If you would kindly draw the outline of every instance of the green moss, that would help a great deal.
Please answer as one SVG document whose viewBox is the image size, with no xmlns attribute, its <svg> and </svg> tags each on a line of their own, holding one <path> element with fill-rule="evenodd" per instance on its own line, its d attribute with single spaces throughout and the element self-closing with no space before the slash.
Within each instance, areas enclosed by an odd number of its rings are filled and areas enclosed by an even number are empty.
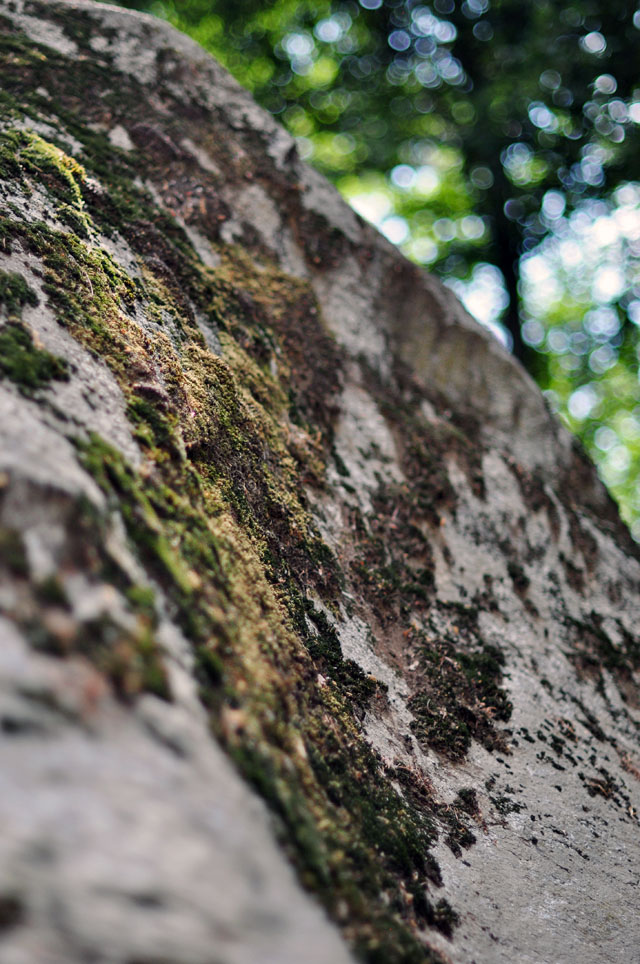
<svg viewBox="0 0 640 964">
<path fill-rule="evenodd" d="M 203 690 L 203 695 L 206 701 L 209 691 L 217 687 L 223 682 L 225 673 L 224 668 L 224 662 L 217 653 L 205 645 L 201 645 L 195 649 L 196 665 L 196 676 L 200 682 Z"/>
<path fill-rule="evenodd" d="M 22 308 L 26 305 L 34 307 L 38 305 L 38 299 L 36 294 L 21 275 L 13 272 L 0 271 L 0 306 L 5 308 L 9 317 L 15 316 L 20 317 L 22 312 Z"/>
<path fill-rule="evenodd" d="M 92 435 L 87 443 L 79 443 L 83 463 L 120 511 L 130 536 L 138 548 L 153 574 L 162 582 L 170 585 L 180 612 L 189 624 L 193 590 L 187 566 L 173 547 L 162 524 L 161 517 L 170 518 L 176 514 L 171 492 L 167 493 L 162 486 L 145 485 L 143 481 L 127 464 L 120 453 L 105 443 L 97 435 Z M 190 512 L 184 499 L 181 509 L 188 523 L 190 515 L 193 521 L 196 513 Z M 212 548 L 203 546 L 199 552 L 209 560 Z"/>
<path fill-rule="evenodd" d="M 0 176 L 5 181 L 11 181 L 15 180 L 22 181 L 23 177 L 23 172 L 17 156 L 19 150 L 22 142 L 21 133 L 16 130 L 0 131 Z M 8 105 L 4 104 L 5 110 Z"/>
<path fill-rule="evenodd" d="M 90 223 L 85 213 L 76 209 L 71 204 L 62 203 L 57 206 L 56 211 L 57 216 L 65 225 L 69 227 L 74 234 L 82 238 L 88 237 Z"/>
<path fill-rule="evenodd" d="M 61 149 L 36 140 L 18 143 L 20 191 L 36 184 L 48 193 L 71 232 L 56 231 L 50 225 L 20 223 L 15 209 L 0 221 L 0 240 L 6 251 L 15 241 L 41 261 L 45 293 L 59 323 L 112 370 L 126 399 L 128 416 L 144 454 L 139 472 L 96 436 L 79 445 L 80 459 L 104 492 L 109 510 L 121 514 L 131 546 L 163 594 L 167 614 L 179 624 L 193 647 L 197 677 L 213 730 L 239 768 L 266 799 L 300 878 L 316 893 L 364 960 L 397 964 L 439 961 L 419 935 L 430 926 L 450 934 L 456 912 L 430 892 L 442 882 L 431 849 L 442 819 L 429 791 L 405 773 L 400 794 L 360 732 L 364 709 L 385 698 L 384 688 L 343 657 L 334 629 L 306 596 L 309 585 L 334 612 L 337 589 L 348 576 L 315 530 L 305 503 L 304 486 L 320 486 L 331 449 L 342 354 L 323 326 L 310 285 L 284 275 L 262 254 L 259 271 L 251 254 L 218 246 L 222 264 L 215 273 L 203 268 L 182 229 L 135 181 L 147 176 L 139 152 L 117 152 L 94 127 L 111 122 L 109 93 L 94 52 L 75 64 L 83 82 L 82 119 L 78 97 L 49 51 L 30 52 L 27 45 L 13 50 L 16 68 L 8 74 L 10 90 L 33 90 L 41 84 L 52 93 L 60 125 L 83 145 L 82 167 L 74 167 Z M 393 590 L 404 609 L 429 607 L 432 564 L 420 526 L 453 498 L 444 478 L 436 480 L 442 499 L 425 477 L 413 494 L 411 486 L 428 463 L 435 478 L 433 454 L 423 449 L 407 456 L 412 481 L 407 491 L 389 492 L 373 548 L 364 527 L 360 534 L 363 559 L 374 556 L 379 588 L 360 583 L 374 603 Z M 166 696 L 162 654 L 157 643 L 153 594 L 109 567 L 99 553 L 100 526 L 89 540 L 101 562 L 98 577 L 114 583 L 127 601 L 132 621 L 124 628 L 109 618 L 84 626 L 70 645 L 102 668 L 123 700 L 147 690 Z M 82 223 L 99 233 L 125 238 L 138 259 L 139 276 L 134 282 L 96 243 L 82 244 Z M 221 358 L 208 353 L 195 319 L 195 310 L 220 332 Z M 136 89 L 123 78 L 117 108 L 136 110 Z M 473 689 L 473 667 L 459 666 L 460 677 Z M 396 538 L 403 549 L 390 559 L 384 551 Z M 139 308 L 150 324 L 149 332 L 139 328 Z"/>
<path fill-rule="evenodd" d="M 156 575 L 176 607 L 175 614 L 196 644 L 196 672 L 215 729 L 241 770 L 266 799 L 277 818 L 281 836 L 305 883 L 319 894 L 331 910 L 346 902 L 353 922 L 371 920 L 373 932 L 396 935 L 388 943 L 372 936 L 365 941 L 368 960 L 374 960 L 377 947 L 384 946 L 388 961 L 421 960 L 407 955 L 412 944 L 400 920 L 376 903 L 382 894 L 397 892 L 398 881 L 427 880 L 426 854 L 436 835 L 427 814 L 410 810 L 388 783 L 380 765 L 357 732 L 353 720 L 353 710 L 379 688 L 343 659 L 329 625 L 310 603 L 304 608 L 322 635 L 313 663 L 308 663 L 276 609 L 271 616 L 279 621 L 280 644 L 251 614 L 255 599 L 269 590 L 253 577 L 251 596 L 236 571 L 243 557 L 237 546 L 231 559 L 225 544 L 213 541 L 215 565 L 203 563 L 206 538 L 197 516 L 205 508 L 195 489 L 188 500 L 169 496 L 153 478 L 141 484 L 113 450 L 94 438 L 83 454 L 84 462 L 119 509 L 144 561 Z M 187 596 L 157 553 L 158 525 L 166 543 L 172 542 L 176 562 L 186 579 L 190 563 L 203 583 Z M 336 676 L 321 689 L 316 680 L 318 669 Z M 398 897 L 404 916 L 412 906 Z M 235 593 L 242 593 L 241 610 L 234 601 Z M 290 655 L 278 652 L 285 640 Z M 292 750 L 303 740 L 304 752 Z M 257 633 L 257 650 L 249 638 Z"/>
<path fill-rule="evenodd" d="M 434 698 L 423 694 L 419 694 L 410 700 L 409 706 L 415 718 L 412 722 L 411 727 L 418 740 L 440 753 L 453 759 L 461 759 L 466 755 L 471 743 L 472 733 L 469 724 L 475 722 L 473 714 L 467 708 L 455 706 L 453 712 Z"/>
<path fill-rule="evenodd" d="M 473 817 L 479 813 L 479 806 L 477 798 L 477 791 L 473 788 L 463 788 L 458 793 L 454 802 L 454 806 L 464 811 Z"/>
<path fill-rule="evenodd" d="M 156 610 L 155 594 L 152 588 L 144 585 L 134 584 L 126 588 L 125 595 L 133 610 L 146 616 L 150 619 L 153 618 Z"/>
<path fill-rule="evenodd" d="M 423 633 L 414 633 L 416 648 L 420 658 L 423 677 L 422 690 L 418 690 L 409 703 L 415 718 L 411 726 L 417 738 L 433 749 L 452 759 L 462 759 L 466 754 L 473 738 L 479 739 L 487 749 L 504 748 L 504 741 L 494 724 L 494 720 L 507 722 L 513 708 L 501 685 L 504 659 L 497 647 L 481 644 L 473 616 L 468 627 L 468 642 L 479 649 L 461 649 L 460 618 L 456 624 L 456 632 L 431 642 Z M 473 612 L 468 610 L 460 614 L 468 618 Z"/>
<path fill-rule="evenodd" d="M 65 589 L 59 577 L 55 574 L 50 574 L 42 581 L 37 584 L 36 589 L 36 593 L 39 600 L 44 605 L 63 607 L 68 607 L 69 603 Z"/>
<path fill-rule="evenodd" d="M 73 158 L 66 154 L 63 150 L 32 131 L 7 132 L 16 141 L 17 159 L 22 168 L 53 188 L 59 194 L 80 210 L 84 207 L 79 183 L 86 177 L 83 167 Z"/>
<path fill-rule="evenodd" d="M 361 668 L 352 660 L 344 658 L 336 631 L 331 625 L 326 615 L 316 609 L 310 600 L 304 602 L 304 614 L 313 624 L 315 631 L 308 632 L 307 628 L 298 621 L 298 630 L 304 639 L 311 655 L 319 669 L 337 683 L 353 705 L 364 711 L 374 695 L 386 693 L 386 686 L 363 672 Z"/>
<path fill-rule="evenodd" d="M 90 221 L 86 213 L 81 187 L 86 175 L 83 167 L 58 146 L 30 130 L 10 128 L 0 132 L 0 175 L 6 180 L 16 180 L 25 185 L 38 182 L 54 200 L 56 215 L 79 236 L 86 237 L 90 226 Z"/>
<path fill-rule="evenodd" d="M 156 638 L 157 616 L 153 592 L 148 588 L 131 584 L 128 576 L 106 550 L 105 521 L 86 500 L 80 499 L 73 507 L 75 545 L 80 548 L 80 558 L 67 557 L 63 568 L 50 574 L 43 580 L 35 580 L 31 575 L 23 543 L 19 533 L 7 528 L 0 528 L 0 566 L 21 581 L 21 592 L 5 604 L 4 614 L 16 622 L 34 647 L 60 658 L 81 654 L 101 672 L 121 699 L 131 701 L 144 691 L 165 699 L 171 698 L 162 650 Z M 106 609 L 101 615 L 85 618 L 71 607 L 64 581 L 73 573 L 74 566 L 80 568 L 83 576 L 99 584 L 109 583 L 121 597 L 126 614 L 123 619 L 121 606 Z"/>
<path fill-rule="evenodd" d="M 132 423 L 137 427 L 137 436 L 142 441 L 154 446 L 172 445 L 175 426 L 151 402 L 138 394 L 134 394 L 129 402 L 127 409 L 127 414 Z"/>
<path fill-rule="evenodd" d="M 499 814 L 503 816 L 506 816 L 514 812 L 520 812 L 523 808 L 524 805 L 514 800 L 505 793 L 499 796 L 492 796 L 490 799 Z"/>
<path fill-rule="evenodd" d="M 139 617 L 134 627 L 126 629 L 106 615 L 82 624 L 74 643 L 74 650 L 86 655 L 110 681 L 117 695 L 127 702 L 142 692 L 151 693 L 165 700 L 170 700 L 170 691 L 162 654 L 154 635 L 154 621 Z"/>
<path fill-rule="evenodd" d="M 21 534 L 15 530 L 4 526 L 0 526 L 0 566 L 4 567 L 14 576 L 23 579 L 28 578 L 29 574 L 29 570 L 28 561 L 24 544 Z"/>
<path fill-rule="evenodd" d="M 279 834 L 302 868 L 304 882 L 308 886 L 325 891 L 333 885 L 326 843 L 313 818 L 307 803 L 294 782 L 288 780 L 281 770 L 274 755 L 266 748 L 246 746 L 235 746 L 232 751 L 232 756 L 247 779 L 266 801 L 280 822 Z"/>
<path fill-rule="evenodd" d="M 35 346 L 32 335 L 26 327 L 19 323 L 9 323 L 0 329 L 0 377 L 5 377 L 14 382 L 22 393 L 29 396 L 38 389 L 44 387 L 52 380 L 68 380 L 69 376 L 67 362 L 48 352 Z"/>
</svg>

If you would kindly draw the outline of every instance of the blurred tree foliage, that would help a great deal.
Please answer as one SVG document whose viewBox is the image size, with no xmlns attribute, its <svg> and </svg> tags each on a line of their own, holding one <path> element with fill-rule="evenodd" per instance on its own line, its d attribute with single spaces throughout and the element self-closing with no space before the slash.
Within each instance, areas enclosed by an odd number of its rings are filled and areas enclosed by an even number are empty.
<svg viewBox="0 0 640 964">
<path fill-rule="evenodd" d="M 490 324 L 537 378 L 549 400 L 585 442 L 636 535 L 640 539 L 640 403 L 638 388 L 640 301 L 640 190 L 636 185 L 640 139 L 640 12 L 630 0 L 438 0 L 428 5 L 418 0 L 282 0 L 267 5 L 253 0 L 126 0 L 123 4 L 164 16 L 212 51 L 297 138 L 301 152 L 335 181 L 347 198 L 411 256 L 442 275 L 484 322 Z"/>
</svg>

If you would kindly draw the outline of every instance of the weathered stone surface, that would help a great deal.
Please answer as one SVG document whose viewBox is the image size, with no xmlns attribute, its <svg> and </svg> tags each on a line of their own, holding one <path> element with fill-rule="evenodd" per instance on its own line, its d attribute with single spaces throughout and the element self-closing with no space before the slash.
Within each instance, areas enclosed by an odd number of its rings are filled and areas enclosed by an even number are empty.
<svg viewBox="0 0 640 964">
<path fill-rule="evenodd" d="M 372 962 L 616 962 L 632 959 L 640 942 L 638 888 L 640 568 L 634 547 L 594 472 L 516 363 L 467 316 L 448 290 L 410 264 L 353 213 L 322 178 L 299 161 L 293 141 L 199 47 L 158 21 L 86 2 L 3 1 L 1 11 L 0 240 L 0 942 L 1 963 L 64 962 L 219 964 L 349 961 L 355 955 Z"/>
</svg>

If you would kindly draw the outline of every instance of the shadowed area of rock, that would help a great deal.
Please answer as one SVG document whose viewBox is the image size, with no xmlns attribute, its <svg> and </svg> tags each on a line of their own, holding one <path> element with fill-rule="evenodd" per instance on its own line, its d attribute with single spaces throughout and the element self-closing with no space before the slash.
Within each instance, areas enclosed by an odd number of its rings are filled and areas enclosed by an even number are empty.
<svg viewBox="0 0 640 964">
<path fill-rule="evenodd" d="M 0 5 L 0 660 L 0 960 L 5 964 L 269 964 L 363 961 L 375 964 L 620 962 L 640 943 L 638 888 L 640 570 L 635 547 L 593 469 L 522 370 L 463 310 L 450 292 L 410 263 L 351 211 L 323 178 L 299 161 L 294 141 L 198 46 L 161 22 L 87 1 L 4 0 Z"/>
</svg>

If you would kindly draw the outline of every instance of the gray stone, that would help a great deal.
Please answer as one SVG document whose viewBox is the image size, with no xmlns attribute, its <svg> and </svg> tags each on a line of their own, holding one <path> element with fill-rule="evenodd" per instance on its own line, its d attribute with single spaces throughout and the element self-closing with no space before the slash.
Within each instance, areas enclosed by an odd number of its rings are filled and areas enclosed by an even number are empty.
<svg viewBox="0 0 640 964">
<path fill-rule="evenodd" d="M 294 140 L 199 46 L 158 20 L 85 0 L 6 0 L 1 15 L 30 41 L 4 70 L 18 107 L 3 114 L 0 128 L 66 147 L 29 167 L 27 140 L 16 150 L 20 171 L 0 187 L 3 240 L 0 270 L 20 275 L 39 299 L 15 315 L 0 307 L 0 336 L 25 326 L 33 346 L 66 361 L 68 379 L 52 377 L 34 389 L 9 367 L 0 367 L 0 959 L 1 963 L 340 964 L 357 951 L 368 960 L 588 964 L 632 960 L 640 943 L 638 886 L 640 574 L 637 552 L 596 474 L 528 376 L 438 281 L 421 272 L 351 211 L 327 182 L 298 159 Z M 72 157 L 82 165 L 80 203 L 65 179 Z M 334 631 L 345 660 L 330 649 Z"/>
</svg>

